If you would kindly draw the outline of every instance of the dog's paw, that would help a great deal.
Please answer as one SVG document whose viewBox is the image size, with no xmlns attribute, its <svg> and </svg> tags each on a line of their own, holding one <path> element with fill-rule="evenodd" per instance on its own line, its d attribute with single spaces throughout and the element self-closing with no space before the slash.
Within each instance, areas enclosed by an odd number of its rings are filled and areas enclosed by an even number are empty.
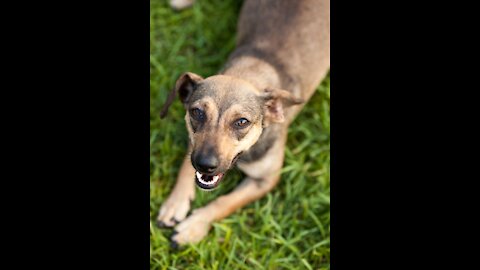
<svg viewBox="0 0 480 270">
<path fill-rule="evenodd" d="M 162 228 L 163 227 L 172 227 L 181 221 L 184 220 L 188 213 L 193 196 L 184 194 L 182 195 L 172 193 L 166 201 L 161 206 L 157 220 L 157 226 Z"/>
<path fill-rule="evenodd" d="M 170 0 L 170 5 L 173 9 L 177 10 L 181 10 L 190 7 L 196 1 L 194 0 Z"/>
<path fill-rule="evenodd" d="M 207 235 L 209 231 L 212 226 L 212 222 L 209 217 L 208 213 L 205 209 L 201 208 L 194 211 L 190 216 L 175 227 L 175 234 L 171 237 L 172 244 L 176 246 L 191 243 L 197 243 L 201 240 Z"/>
</svg>

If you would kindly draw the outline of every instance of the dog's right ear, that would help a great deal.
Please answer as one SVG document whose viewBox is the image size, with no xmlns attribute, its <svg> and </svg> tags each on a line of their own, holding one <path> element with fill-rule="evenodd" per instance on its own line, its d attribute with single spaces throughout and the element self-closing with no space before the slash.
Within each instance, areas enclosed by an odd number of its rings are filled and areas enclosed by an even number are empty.
<svg viewBox="0 0 480 270">
<path fill-rule="evenodd" d="M 178 93 L 180 99 L 183 104 L 187 103 L 193 92 L 196 88 L 199 82 L 204 79 L 200 76 L 190 72 L 186 72 L 180 76 L 178 80 L 176 81 L 175 88 L 171 90 L 163 107 L 160 114 L 160 118 L 164 118 L 166 115 L 170 106 L 173 102 L 177 93 Z"/>
</svg>

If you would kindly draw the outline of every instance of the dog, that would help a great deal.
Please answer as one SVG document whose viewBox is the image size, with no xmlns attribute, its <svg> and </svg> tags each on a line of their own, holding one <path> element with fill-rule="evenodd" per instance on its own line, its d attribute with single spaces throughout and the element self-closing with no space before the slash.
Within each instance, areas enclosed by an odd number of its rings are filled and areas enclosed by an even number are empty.
<svg viewBox="0 0 480 270">
<path fill-rule="evenodd" d="M 165 117 L 169 107 L 177 95 L 186 110 L 185 120 L 189 136 L 189 148 L 180 170 L 173 190 L 160 208 L 157 223 L 159 227 L 176 227 L 171 240 L 173 246 L 196 243 L 206 236 L 213 223 L 227 217 L 236 210 L 262 197 L 280 181 L 280 171 L 283 165 L 288 126 L 313 94 L 330 69 L 330 0 L 245 0 L 239 17 L 236 49 L 232 52 L 222 70 L 215 75 L 205 78 L 188 71 L 179 77 L 162 110 L 161 117 Z M 195 186 L 205 190 L 214 189 L 223 181 L 226 173 L 232 166 L 236 166 L 247 176 L 231 193 L 221 196 L 204 207 L 195 210 L 187 217 L 191 202 L 195 196 Z"/>
</svg>

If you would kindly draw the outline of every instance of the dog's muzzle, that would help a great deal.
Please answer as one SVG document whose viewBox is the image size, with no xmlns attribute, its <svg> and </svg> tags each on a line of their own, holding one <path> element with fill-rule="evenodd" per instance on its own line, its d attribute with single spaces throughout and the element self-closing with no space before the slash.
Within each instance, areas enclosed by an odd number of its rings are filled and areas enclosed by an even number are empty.
<svg viewBox="0 0 480 270">
<path fill-rule="evenodd" d="M 198 161 L 194 166 L 196 170 L 195 175 L 195 181 L 198 187 L 205 190 L 211 190 L 217 187 L 222 180 L 226 172 L 220 173 L 214 173 L 206 172 L 208 173 L 203 173 L 199 171 L 201 169 L 197 169 L 198 165 Z M 227 170 L 233 166 L 243 152 L 239 152 L 234 158 L 230 164 L 229 168 Z M 193 165 L 193 160 L 192 163 Z"/>
</svg>

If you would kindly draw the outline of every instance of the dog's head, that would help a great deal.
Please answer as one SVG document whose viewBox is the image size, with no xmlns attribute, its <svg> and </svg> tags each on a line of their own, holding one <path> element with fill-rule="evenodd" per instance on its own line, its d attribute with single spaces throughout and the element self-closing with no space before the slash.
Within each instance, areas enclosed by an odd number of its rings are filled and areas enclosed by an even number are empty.
<svg viewBox="0 0 480 270">
<path fill-rule="evenodd" d="M 192 148 L 191 157 L 192 164 L 196 171 L 196 182 L 199 187 L 205 189 L 213 189 L 219 184 L 227 170 L 233 165 L 241 153 L 247 150 L 257 142 L 264 128 L 273 123 L 279 123 L 284 121 L 283 109 L 287 106 L 303 103 L 303 100 L 296 98 L 288 91 L 277 89 L 258 89 L 248 82 L 235 77 L 224 75 L 217 75 L 204 79 L 198 75 L 191 73 L 185 73 L 177 81 L 175 87 L 170 94 L 161 114 L 162 118 L 166 115 L 168 109 L 177 93 L 187 112 L 185 118 Z"/>
</svg>

